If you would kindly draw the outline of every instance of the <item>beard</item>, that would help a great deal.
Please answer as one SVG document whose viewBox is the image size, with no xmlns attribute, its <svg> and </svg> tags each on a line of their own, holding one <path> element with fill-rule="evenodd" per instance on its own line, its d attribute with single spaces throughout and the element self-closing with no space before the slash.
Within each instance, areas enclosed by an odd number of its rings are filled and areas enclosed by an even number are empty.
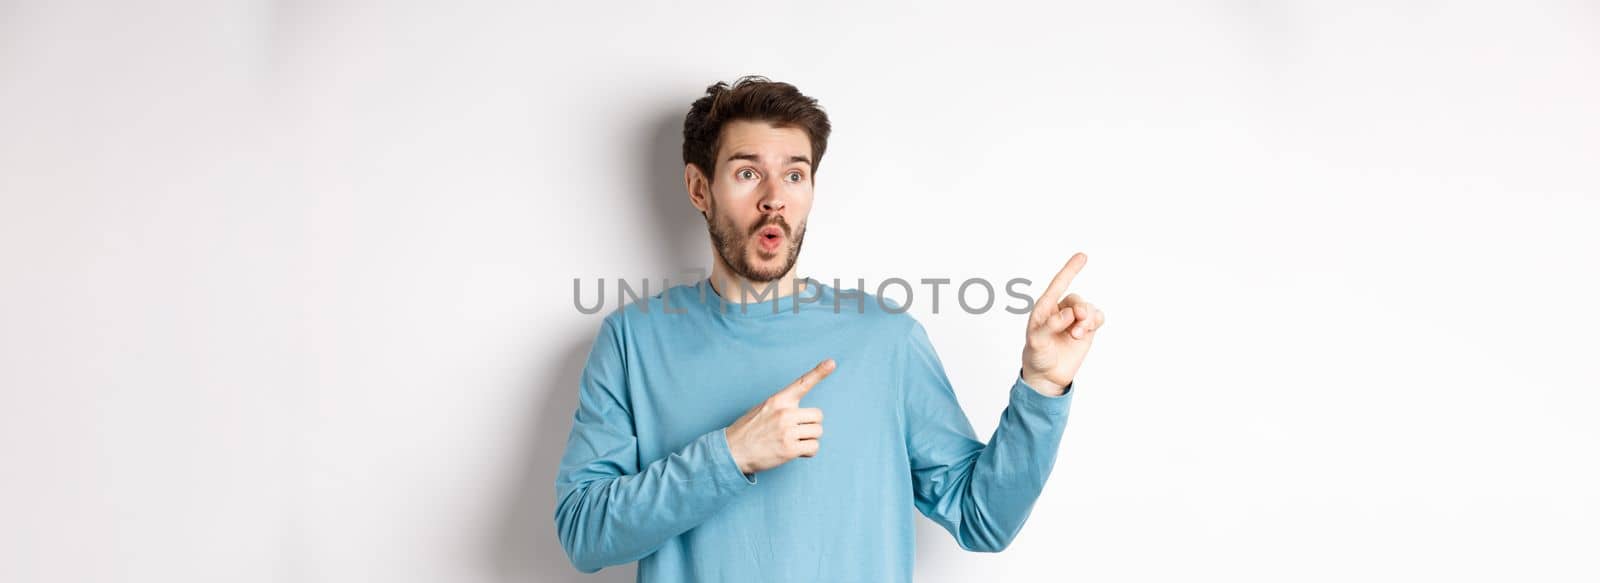
<svg viewBox="0 0 1600 583">
<path fill-rule="evenodd" d="M 709 234 L 716 252 L 733 273 L 754 283 L 766 283 L 777 279 L 790 271 L 796 262 L 802 245 L 807 223 L 803 221 L 793 230 L 780 215 L 772 215 L 747 229 L 740 229 L 730 218 L 718 215 L 713 198 L 706 218 Z M 754 235 L 769 224 L 778 226 L 784 231 L 788 249 L 787 256 L 776 266 L 766 268 L 750 262 L 750 255 L 763 253 L 756 246 Z"/>
</svg>

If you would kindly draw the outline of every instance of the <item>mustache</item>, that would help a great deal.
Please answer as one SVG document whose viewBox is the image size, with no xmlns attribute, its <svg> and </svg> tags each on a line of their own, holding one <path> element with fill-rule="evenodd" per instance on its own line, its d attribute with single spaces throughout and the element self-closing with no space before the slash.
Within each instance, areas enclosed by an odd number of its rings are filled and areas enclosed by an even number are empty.
<svg viewBox="0 0 1600 583">
<path fill-rule="evenodd" d="M 781 215 L 774 215 L 770 218 L 758 223 L 751 228 L 749 234 L 753 235 L 768 226 L 773 225 L 779 226 L 784 232 L 786 237 L 792 237 L 791 227 Z"/>
</svg>

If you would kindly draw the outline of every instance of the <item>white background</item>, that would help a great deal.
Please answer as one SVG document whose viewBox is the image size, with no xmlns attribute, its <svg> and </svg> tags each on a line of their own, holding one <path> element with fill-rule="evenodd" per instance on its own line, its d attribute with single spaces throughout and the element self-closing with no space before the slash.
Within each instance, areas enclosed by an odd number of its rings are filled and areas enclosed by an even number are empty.
<svg viewBox="0 0 1600 583">
<path fill-rule="evenodd" d="M 576 403 L 577 374 L 600 320 L 572 307 L 572 278 L 658 278 L 710 264 L 704 229 L 681 187 L 681 117 L 708 84 L 751 72 L 793 83 L 822 102 L 837 128 L 820 171 L 801 272 L 817 278 L 1027 277 L 1045 282 L 1074 250 L 1091 256 L 1075 287 L 1109 318 L 1085 366 L 1056 469 L 1020 537 L 1002 554 L 963 553 L 934 523 L 918 517 L 918 581 L 1028 580 L 1109 581 L 1593 581 L 1600 577 L 1600 359 L 1596 359 L 1600 261 L 1600 7 L 1591 2 L 1166 2 L 866 7 L 843 3 L 363 3 L 344 1 L 101 3 L 7 0 L 0 12 L 0 581 L 390 582 L 632 581 L 633 564 L 579 576 L 554 538 L 552 480 Z M 980 317 L 914 302 L 982 439 L 994 430 L 1018 361 L 1023 319 L 998 311 Z"/>
</svg>

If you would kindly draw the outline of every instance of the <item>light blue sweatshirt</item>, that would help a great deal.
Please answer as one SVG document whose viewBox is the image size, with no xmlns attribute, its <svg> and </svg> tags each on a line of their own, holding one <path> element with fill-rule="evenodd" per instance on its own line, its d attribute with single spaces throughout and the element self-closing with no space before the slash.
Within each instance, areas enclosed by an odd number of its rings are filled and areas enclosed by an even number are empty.
<svg viewBox="0 0 1600 583">
<path fill-rule="evenodd" d="M 1011 385 L 1008 405 L 987 445 L 977 439 L 923 326 L 894 303 L 853 289 L 840 291 L 811 278 L 799 294 L 743 304 L 723 298 L 705 278 L 613 309 L 603 320 L 580 378 L 579 401 L 556 481 L 555 526 L 569 559 L 581 573 L 638 560 L 640 582 L 910 582 L 914 559 L 913 508 L 943 527 L 968 551 L 997 552 L 1007 547 L 1020 532 L 1053 467 L 1075 388 L 1056 398 L 1040 394 L 1017 377 Z M 742 474 L 730 452 L 725 427 L 828 357 L 838 366 L 801 400 L 800 406 L 823 409 L 823 432 L 816 457 L 801 457 L 755 475 Z"/>
</svg>

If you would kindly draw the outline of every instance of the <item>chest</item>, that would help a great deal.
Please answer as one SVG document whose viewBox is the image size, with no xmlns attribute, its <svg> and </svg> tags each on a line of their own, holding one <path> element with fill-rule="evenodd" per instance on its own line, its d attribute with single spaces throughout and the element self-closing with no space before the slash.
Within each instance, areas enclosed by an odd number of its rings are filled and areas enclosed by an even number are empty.
<svg viewBox="0 0 1600 583">
<path fill-rule="evenodd" d="M 866 336 L 840 331 L 834 334 L 766 341 L 732 338 L 715 338 L 695 343 L 655 346 L 653 355 L 644 347 L 636 351 L 638 366 L 628 367 L 628 391 L 643 463 L 659 458 L 708 431 L 730 425 L 745 412 L 781 390 L 824 359 L 833 358 L 838 366 L 800 401 L 801 407 L 822 409 L 824 433 L 818 457 L 802 460 L 817 470 L 847 470 L 852 465 L 903 446 L 903 425 L 894 347 Z"/>
</svg>

